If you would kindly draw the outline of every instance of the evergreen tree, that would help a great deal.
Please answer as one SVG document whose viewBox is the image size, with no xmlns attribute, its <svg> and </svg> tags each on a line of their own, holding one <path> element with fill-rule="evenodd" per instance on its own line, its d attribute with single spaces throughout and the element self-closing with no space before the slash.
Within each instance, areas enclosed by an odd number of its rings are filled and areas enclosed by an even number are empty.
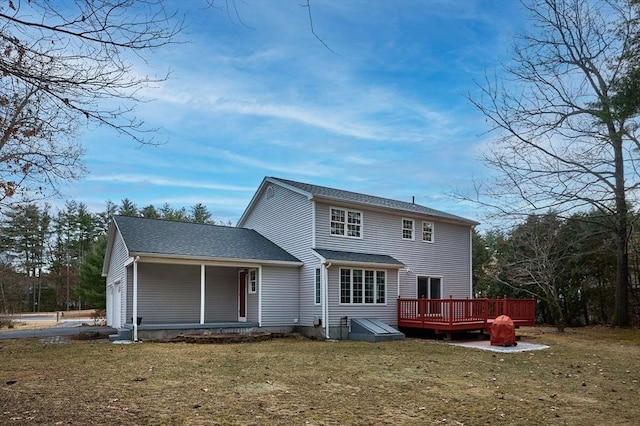
<svg viewBox="0 0 640 426">
<path fill-rule="evenodd" d="M 84 258 L 80 266 L 77 292 L 88 308 L 105 309 L 106 305 L 106 282 L 104 277 L 102 277 L 102 269 L 106 249 L 107 239 L 107 235 L 101 235 L 97 240 L 91 249 Z"/>
</svg>

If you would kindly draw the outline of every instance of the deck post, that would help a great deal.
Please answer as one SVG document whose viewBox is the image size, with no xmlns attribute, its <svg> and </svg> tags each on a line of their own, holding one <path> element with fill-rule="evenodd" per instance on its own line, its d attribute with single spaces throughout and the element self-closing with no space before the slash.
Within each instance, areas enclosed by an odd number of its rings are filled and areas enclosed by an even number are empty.
<svg viewBox="0 0 640 426">
<path fill-rule="evenodd" d="M 508 300 L 506 295 L 504 295 L 503 298 L 503 310 L 502 314 L 505 315 L 509 315 L 508 306 Z"/>
<path fill-rule="evenodd" d="M 453 325 L 453 300 L 452 295 L 450 295 L 449 300 L 449 310 L 448 314 L 449 318 L 449 326 L 452 327 Z"/>
<path fill-rule="evenodd" d="M 423 295 L 419 300 L 418 302 L 418 306 L 419 312 L 421 319 L 421 327 L 424 328 L 426 313 L 426 300 Z"/>
<path fill-rule="evenodd" d="M 484 310 L 483 308 L 484 314 L 484 329 L 486 330 L 488 322 L 488 314 L 490 300 L 488 298 L 484 298 Z"/>
</svg>

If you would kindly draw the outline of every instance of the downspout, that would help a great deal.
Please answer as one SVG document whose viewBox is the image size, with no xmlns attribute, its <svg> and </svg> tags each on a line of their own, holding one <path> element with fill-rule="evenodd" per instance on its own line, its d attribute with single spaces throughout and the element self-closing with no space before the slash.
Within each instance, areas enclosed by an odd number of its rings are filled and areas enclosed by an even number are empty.
<svg viewBox="0 0 640 426">
<path fill-rule="evenodd" d="M 137 265 L 140 258 L 139 256 L 136 256 L 133 263 L 133 310 L 132 314 L 133 332 L 133 341 L 136 342 L 138 341 L 138 330 L 137 311 L 138 305 L 137 307 L 138 299 L 138 269 Z"/>
<path fill-rule="evenodd" d="M 329 308 L 328 297 L 329 293 L 328 288 L 329 274 L 328 270 L 331 266 L 331 262 L 323 264 L 324 268 L 323 279 L 323 293 L 322 297 L 323 307 L 323 314 L 322 318 L 323 324 L 325 328 L 325 338 L 330 340 L 329 317 Z"/>
</svg>

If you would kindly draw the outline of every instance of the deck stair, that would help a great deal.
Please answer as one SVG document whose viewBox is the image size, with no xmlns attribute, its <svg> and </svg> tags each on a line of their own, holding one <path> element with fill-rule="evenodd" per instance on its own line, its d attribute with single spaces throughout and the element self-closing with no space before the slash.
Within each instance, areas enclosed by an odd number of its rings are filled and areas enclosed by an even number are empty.
<svg viewBox="0 0 640 426">
<path fill-rule="evenodd" d="M 348 339 L 351 340 L 375 342 L 397 340 L 401 340 L 405 338 L 405 334 L 401 332 L 378 319 L 372 318 L 351 318 L 350 331 L 348 335 Z"/>
</svg>

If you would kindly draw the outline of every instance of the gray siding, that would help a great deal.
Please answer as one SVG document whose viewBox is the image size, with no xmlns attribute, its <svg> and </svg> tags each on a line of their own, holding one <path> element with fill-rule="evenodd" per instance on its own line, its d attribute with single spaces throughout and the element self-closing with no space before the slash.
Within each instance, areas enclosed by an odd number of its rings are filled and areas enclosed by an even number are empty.
<svg viewBox="0 0 640 426">
<path fill-rule="evenodd" d="M 321 314 L 321 307 L 314 304 L 314 269 L 319 266 L 319 260 L 311 251 L 313 241 L 312 220 L 313 210 L 311 201 L 305 196 L 276 185 L 270 185 L 273 189 L 273 196 L 267 197 L 266 191 L 257 195 L 257 201 L 243 226 L 255 230 L 278 245 L 303 262 L 304 266 L 300 268 L 276 268 L 274 272 L 279 271 L 283 273 L 282 279 L 286 281 L 291 279 L 291 273 L 296 275 L 296 283 L 299 283 L 298 298 L 297 302 L 299 309 L 293 317 L 287 312 L 287 325 L 294 318 L 298 318 L 301 325 L 313 325 L 313 317 Z M 263 321 L 270 320 L 268 312 L 278 313 L 281 305 L 287 305 L 291 296 L 287 295 L 285 300 L 279 300 L 275 298 L 263 299 Z M 276 280 L 272 277 L 269 271 L 269 280 Z M 286 286 L 283 291 L 291 290 Z M 263 280 L 265 278 L 263 269 Z"/>
<path fill-rule="evenodd" d="M 298 268 L 279 267 L 267 266 L 262 268 L 262 300 L 263 304 L 262 321 L 262 326 L 292 326 L 297 325 L 295 320 L 299 318 L 299 299 L 300 289 L 298 284 L 299 278 L 299 272 Z"/>
<path fill-rule="evenodd" d="M 345 317 L 352 318 L 377 318 L 394 327 L 397 323 L 397 270 L 386 270 L 386 281 L 387 302 L 385 305 L 379 304 L 366 304 L 340 305 L 340 266 L 329 267 L 329 326 L 340 326 L 341 318 Z M 354 268 L 363 269 L 362 267 L 358 266 Z"/>
<path fill-rule="evenodd" d="M 208 266 L 205 270 L 205 322 L 215 322 L 238 321 L 238 272 L 237 268 L 222 267 L 214 267 Z M 198 287 L 197 293 L 199 297 L 200 291 Z"/>
<path fill-rule="evenodd" d="M 126 295 L 127 283 L 124 265 L 128 257 L 128 254 L 122 238 L 118 232 L 116 232 L 113 244 L 106 280 L 107 286 L 113 286 L 115 282 L 120 281 L 121 287 L 120 300 L 112 300 L 109 305 L 107 311 L 107 318 L 108 324 L 116 328 L 120 328 L 125 322 L 125 311 L 124 307 Z M 112 303 L 119 303 L 121 307 L 121 313 L 120 318 L 111 318 L 112 312 Z M 108 298 L 111 293 L 107 292 Z"/>
<path fill-rule="evenodd" d="M 198 323 L 200 318 L 200 266 L 194 266 L 138 263 L 138 316 L 143 318 L 143 322 L 156 323 Z"/>
<path fill-rule="evenodd" d="M 143 318 L 143 323 L 200 323 L 200 265 L 177 265 L 145 263 L 141 262 L 138 265 L 138 316 Z M 205 322 L 215 322 L 238 321 L 237 276 L 237 268 L 207 267 L 205 271 Z M 131 318 L 133 309 L 132 298 L 132 285 L 130 285 L 127 310 L 128 314 L 127 318 Z"/>
<path fill-rule="evenodd" d="M 465 298 L 471 297 L 470 280 L 470 226 L 452 224 L 398 214 L 360 209 L 363 213 L 362 224 L 362 239 L 357 239 L 330 235 L 330 207 L 346 207 L 338 203 L 334 204 L 316 203 L 316 241 L 319 248 L 390 255 L 405 264 L 408 270 L 400 270 L 400 285 L 401 297 L 416 297 L 417 287 L 417 275 L 442 277 L 444 289 L 443 297 Z M 414 219 L 415 237 L 413 241 L 402 239 L 402 217 Z M 434 243 L 422 242 L 422 220 L 434 222 Z"/>
</svg>

